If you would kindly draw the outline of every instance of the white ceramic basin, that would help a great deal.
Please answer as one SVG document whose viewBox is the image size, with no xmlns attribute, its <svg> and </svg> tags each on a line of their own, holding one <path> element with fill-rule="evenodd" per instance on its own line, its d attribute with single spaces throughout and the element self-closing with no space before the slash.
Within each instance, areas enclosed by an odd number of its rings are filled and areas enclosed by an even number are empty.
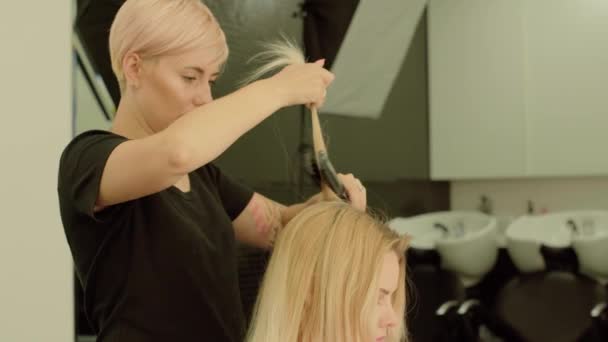
<svg viewBox="0 0 608 342">
<path fill-rule="evenodd" d="M 546 266 L 540 251 L 540 246 L 543 244 L 552 247 L 562 247 L 566 248 L 571 246 L 571 229 L 566 225 L 567 217 L 556 214 L 536 216 L 523 216 L 515 220 L 507 229 L 505 234 L 507 249 L 512 260 L 516 267 L 522 272 L 526 273 L 540 271 L 544 270 Z"/>
<path fill-rule="evenodd" d="M 441 230 L 433 228 L 434 221 L 432 219 L 421 216 L 415 216 L 417 217 L 405 218 L 400 217 L 392 219 L 388 224 L 392 229 L 402 235 L 405 234 L 411 236 L 410 247 L 423 250 L 433 250 L 436 246 L 436 240 L 442 237 L 443 233 Z"/>
<path fill-rule="evenodd" d="M 412 238 L 411 247 L 422 249 L 436 249 L 440 255 L 442 267 L 459 275 L 465 286 L 472 286 L 479 282 L 493 267 L 496 261 L 498 253 L 497 238 L 497 223 L 495 218 L 478 212 L 458 211 L 450 211 L 448 212 L 439 212 L 421 215 L 409 218 L 397 218 L 389 222 L 389 226 L 400 234 L 409 234 Z"/>
<path fill-rule="evenodd" d="M 569 227 L 573 229 L 572 240 L 572 245 L 577 255 L 581 272 L 596 279 L 604 284 L 608 284 L 608 211 L 579 211 L 568 213 L 572 223 L 568 223 Z"/>
<path fill-rule="evenodd" d="M 521 217 L 507 228 L 506 237 L 508 251 L 515 265 L 523 272 L 531 272 L 543 270 L 546 266 L 538 248 L 543 244 L 553 247 L 572 247 L 577 255 L 580 272 L 598 280 L 603 283 L 608 283 L 608 211 L 569 211 L 533 217 L 529 216 Z"/>
</svg>

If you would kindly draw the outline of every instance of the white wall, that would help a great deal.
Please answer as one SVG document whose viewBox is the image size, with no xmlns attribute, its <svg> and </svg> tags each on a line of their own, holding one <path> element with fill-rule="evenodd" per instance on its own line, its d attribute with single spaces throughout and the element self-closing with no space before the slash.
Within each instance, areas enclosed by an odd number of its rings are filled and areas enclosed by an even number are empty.
<svg viewBox="0 0 608 342">
<path fill-rule="evenodd" d="M 0 117 L 2 121 L 0 137 L 1 174 L 2 184 L 0 192 L 0 328 L 0 342 L 74 341 L 72 264 L 59 216 L 56 186 L 58 161 L 61 150 L 71 137 L 71 80 L 70 27 L 71 1 L 67 0 L 49 1 L 0 1 L 0 39 L 2 52 L 0 56 Z"/>
</svg>

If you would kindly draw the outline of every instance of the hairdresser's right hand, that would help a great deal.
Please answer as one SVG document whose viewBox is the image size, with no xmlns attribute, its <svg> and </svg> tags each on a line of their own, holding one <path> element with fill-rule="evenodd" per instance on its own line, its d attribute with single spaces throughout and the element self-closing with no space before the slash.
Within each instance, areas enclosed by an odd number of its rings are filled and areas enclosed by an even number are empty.
<svg viewBox="0 0 608 342">
<path fill-rule="evenodd" d="M 281 103 L 283 107 L 302 104 L 310 106 L 321 107 L 325 101 L 326 91 L 327 87 L 334 81 L 334 74 L 323 68 L 324 60 L 320 60 L 313 63 L 290 65 L 286 67 L 272 77 L 267 79 L 272 88 L 280 98 Z"/>
</svg>

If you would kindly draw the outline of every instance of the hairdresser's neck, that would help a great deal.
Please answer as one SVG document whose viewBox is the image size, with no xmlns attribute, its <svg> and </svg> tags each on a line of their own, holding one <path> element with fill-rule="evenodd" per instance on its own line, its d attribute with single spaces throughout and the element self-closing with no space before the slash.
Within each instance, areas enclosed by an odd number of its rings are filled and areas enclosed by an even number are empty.
<svg viewBox="0 0 608 342">
<path fill-rule="evenodd" d="M 154 132 L 149 126 L 145 120 L 142 112 L 130 97 L 126 96 L 120 100 L 112 126 L 111 131 L 115 133 L 126 137 L 130 139 L 139 139 L 154 134 Z"/>
</svg>

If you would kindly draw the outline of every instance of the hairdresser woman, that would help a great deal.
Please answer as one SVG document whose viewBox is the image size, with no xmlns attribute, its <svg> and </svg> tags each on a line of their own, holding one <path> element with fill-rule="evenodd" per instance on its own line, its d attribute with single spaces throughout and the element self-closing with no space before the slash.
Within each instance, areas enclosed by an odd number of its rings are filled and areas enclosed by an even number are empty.
<svg viewBox="0 0 608 342">
<path fill-rule="evenodd" d="M 305 203 L 286 207 L 249 190 L 222 172 L 212 162 L 243 134 L 282 107 L 303 104 L 322 105 L 326 87 L 333 81 L 333 75 L 322 67 L 322 62 L 286 67 L 273 77 L 253 83 L 227 96 L 213 101 L 210 87 L 218 76 L 228 56 L 225 36 L 213 15 L 199 0 L 127 0 L 118 12 L 110 32 L 111 60 L 122 94 L 111 131 L 87 131 L 70 142 L 61 156 L 58 187 L 61 215 L 79 279 L 83 285 L 85 311 L 100 341 L 141 342 L 242 341 L 245 329 L 237 282 L 236 240 L 260 247 L 268 247 L 276 231 L 305 206 L 320 200 L 319 194 Z M 366 205 L 365 188 L 352 176 L 340 175 L 354 206 L 363 210 Z"/>
</svg>

